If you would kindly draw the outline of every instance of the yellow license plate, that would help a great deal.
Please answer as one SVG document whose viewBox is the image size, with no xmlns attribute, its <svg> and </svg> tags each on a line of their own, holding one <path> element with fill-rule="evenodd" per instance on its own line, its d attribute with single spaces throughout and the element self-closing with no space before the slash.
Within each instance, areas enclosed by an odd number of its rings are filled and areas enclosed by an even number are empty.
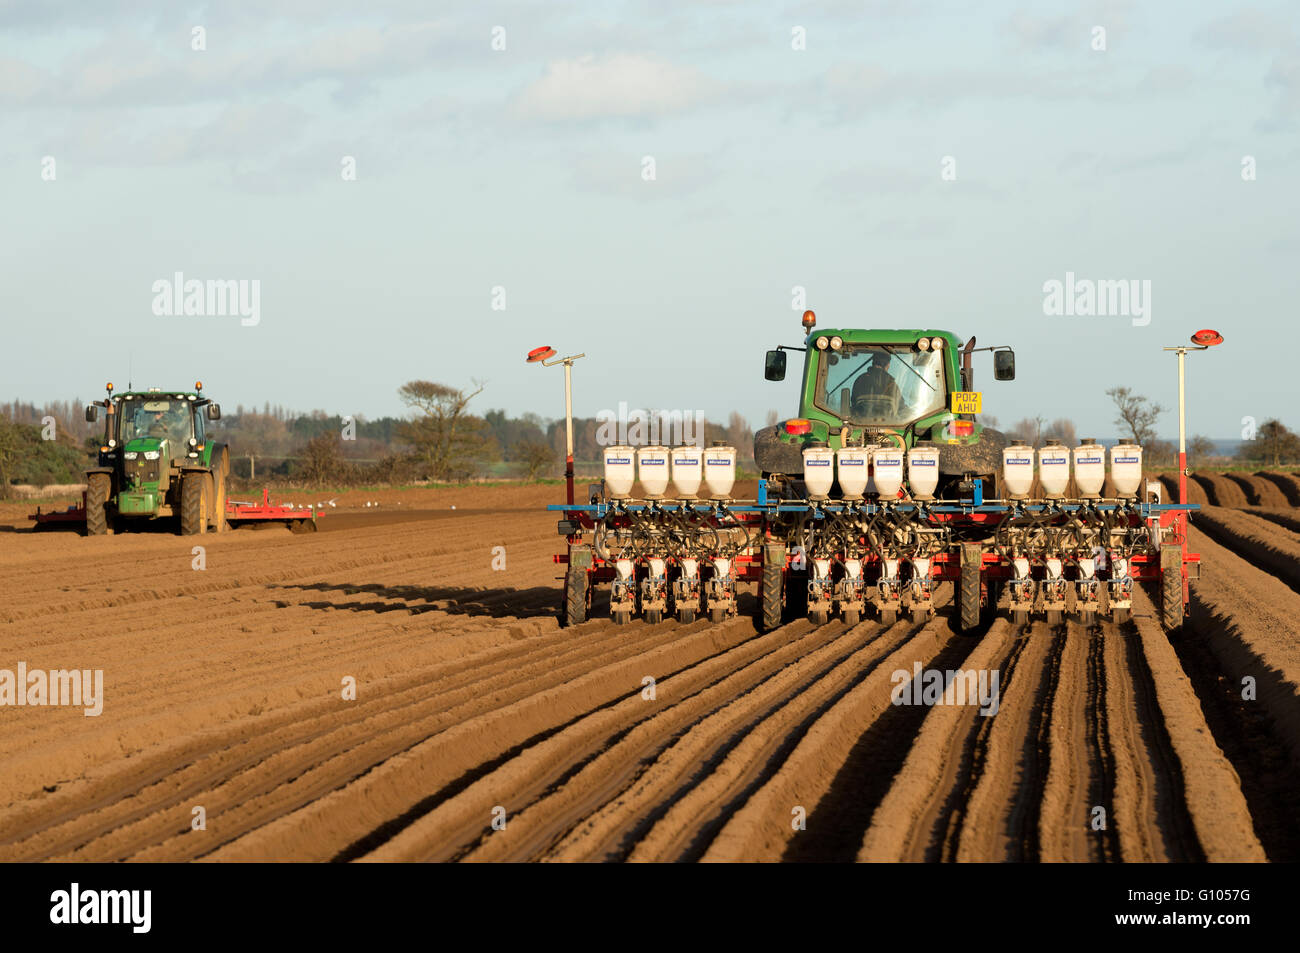
<svg viewBox="0 0 1300 953">
<path fill-rule="evenodd" d="M 981 414 L 982 392 L 952 392 L 951 397 L 951 412 L 955 414 Z"/>
</svg>

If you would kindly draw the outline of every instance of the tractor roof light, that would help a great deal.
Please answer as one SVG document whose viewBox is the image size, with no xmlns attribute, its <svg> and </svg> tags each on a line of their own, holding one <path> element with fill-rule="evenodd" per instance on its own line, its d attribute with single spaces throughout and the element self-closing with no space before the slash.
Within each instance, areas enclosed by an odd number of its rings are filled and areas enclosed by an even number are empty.
<svg viewBox="0 0 1300 953">
<path fill-rule="evenodd" d="M 843 340 L 841 336 L 835 335 L 830 338 L 830 347 L 834 350 L 840 350 L 843 346 Z"/>
<path fill-rule="evenodd" d="M 829 345 L 829 339 L 825 336 L 820 336 L 815 341 L 815 345 L 818 350 L 826 350 Z"/>
<path fill-rule="evenodd" d="M 787 434 L 794 435 L 802 435 L 810 433 L 812 429 L 811 421 L 807 419 L 798 418 L 785 421 L 784 428 Z"/>
<path fill-rule="evenodd" d="M 810 310 L 806 310 L 802 316 L 801 322 L 806 331 L 810 332 L 816 324 L 816 317 L 814 311 Z"/>
<path fill-rule="evenodd" d="M 942 349 L 944 345 L 944 338 L 937 336 L 930 339 L 930 347 L 932 351 L 938 351 Z"/>
<path fill-rule="evenodd" d="M 917 340 L 917 348 L 923 352 L 929 350 L 931 345 L 930 339 L 924 337 Z"/>
</svg>

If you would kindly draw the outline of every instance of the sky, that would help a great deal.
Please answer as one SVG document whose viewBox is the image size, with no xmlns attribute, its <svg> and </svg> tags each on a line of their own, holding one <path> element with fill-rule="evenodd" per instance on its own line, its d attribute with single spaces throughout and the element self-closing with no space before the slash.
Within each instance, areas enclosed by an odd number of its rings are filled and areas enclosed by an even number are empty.
<svg viewBox="0 0 1300 953">
<path fill-rule="evenodd" d="M 0 1 L 0 400 L 97 398 L 105 381 L 171 388 L 199 380 L 224 406 L 272 404 L 373 417 L 404 412 L 397 389 L 412 378 L 485 389 L 472 406 L 563 416 L 563 371 L 524 363 L 538 345 L 585 356 L 574 365 L 574 411 L 583 417 L 620 406 L 743 414 L 755 425 L 797 412 L 797 373 L 778 385 L 761 376 L 765 349 L 801 343 L 801 310 L 815 309 L 820 327 L 937 327 L 1017 350 L 1017 381 L 993 382 L 989 355 L 975 358 L 985 409 L 1006 425 L 1024 417 L 1073 418 L 1081 436 L 1115 432 L 1107 388 L 1123 384 L 1172 409 L 1178 404 L 1174 347 L 1205 326 L 1222 332 L 1224 344 L 1188 357 L 1187 431 L 1225 439 L 1270 416 L 1300 426 L 1293 337 L 1300 286 L 1300 6 L 1292 2 L 723 2 L 374 2 L 241 0 L 219 3 Z M 257 313 L 170 314 L 155 284 L 183 280 L 257 282 Z M 1137 282 L 1127 314 L 1050 314 L 1048 287 L 1082 282 Z M 1161 434 L 1177 433 L 1173 409 L 1160 419 Z"/>
</svg>

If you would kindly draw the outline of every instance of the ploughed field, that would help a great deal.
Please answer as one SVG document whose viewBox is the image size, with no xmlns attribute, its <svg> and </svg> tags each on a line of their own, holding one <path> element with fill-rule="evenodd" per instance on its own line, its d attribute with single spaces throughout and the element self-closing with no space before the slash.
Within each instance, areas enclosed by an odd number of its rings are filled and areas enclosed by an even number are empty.
<svg viewBox="0 0 1300 953">
<path fill-rule="evenodd" d="M 970 636 L 951 632 L 946 605 L 929 623 L 791 624 L 761 635 L 751 621 L 754 593 L 742 594 L 741 616 L 722 623 L 612 625 L 598 593 L 591 622 L 563 630 L 556 620 L 563 566 L 554 565 L 557 487 L 388 492 L 368 510 L 356 490 L 309 535 L 277 527 L 184 539 L 155 532 L 87 539 L 70 532 L 28 533 L 17 508 L 0 512 L 18 530 L 0 534 L 0 670 L 103 670 L 102 713 L 40 705 L 0 706 L 0 860 L 873 860 L 1300 860 L 1300 511 L 1295 478 L 1215 475 L 1193 481 L 1207 508 L 1193 519 L 1192 543 L 1205 559 L 1184 635 L 1172 641 L 1161 632 L 1151 598 L 1138 594 L 1131 622 L 1085 629 L 1075 621 L 1017 627 L 1000 617 Z M 933 669 L 998 674 L 992 704 L 893 704 L 904 679 L 920 669 L 915 700 Z"/>
</svg>

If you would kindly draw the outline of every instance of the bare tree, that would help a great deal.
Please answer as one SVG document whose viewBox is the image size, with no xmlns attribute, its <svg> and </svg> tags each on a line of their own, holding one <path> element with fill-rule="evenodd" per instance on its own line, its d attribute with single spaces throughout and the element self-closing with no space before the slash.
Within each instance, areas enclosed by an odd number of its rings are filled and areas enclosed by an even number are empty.
<svg viewBox="0 0 1300 953">
<path fill-rule="evenodd" d="M 342 456 L 338 434 L 324 432 L 308 441 L 303 452 L 302 474 L 305 481 L 319 488 L 334 481 L 347 482 L 349 466 Z"/>
<path fill-rule="evenodd" d="M 468 476 L 490 453 L 493 445 L 484 421 L 467 413 L 468 403 L 483 390 L 484 384 L 475 380 L 476 389 L 468 392 L 430 381 L 416 380 L 403 385 L 398 392 L 403 402 L 417 412 L 417 416 L 402 426 L 400 435 L 413 446 L 419 458 L 425 463 L 430 478 L 437 480 Z"/>
<path fill-rule="evenodd" d="M 767 427 L 775 426 L 780 421 L 780 413 L 775 409 L 770 409 L 767 413 L 765 422 Z"/>
<path fill-rule="evenodd" d="M 1191 439 L 1188 445 L 1188 451 L 1191 459 L 1199 462 L 1208 458 L 1214 454 L 1215 450 L 1215 445 L 1213 441 L 1203 435 L 1195 435 Z"/>
<path fill-rule="evenodd" d="M 1013 425 L 1010 431 L 1011 436 L 1023 441 L 1033 447 L 1041 446 L 1047 421 L 1041 415 L 1034 418 L 1024 418 Z"/>
<path fill-rule="evenodd" d="M 1077 442 L 1077 434 L 1074 422 L 1066 418 L 1056 418 L 1047 426 L 1045 436 L 1060 440 L 1065 446 L 1075 446 Z"/>
<path fill-rule="evenodd" d="M 1245 460 L 1258 460 L 1275 468 L 1284 462 L 1300 460 L 1300 438 L 1276 419 L 1271 419 L 1264 422 L 1259 428 L 1253 441 L 1243 441 L 1237 455 Z"/>
<path fill-rule="evenodd" d="M 515 449 L 516 457 L 523 464 L 526 474 L 526 479 L 532 481 L 536 479 L 538 474 L 544 468 L 549 466 L 554 462 L 555 456 L 553 449 L 546 444 L 532 440 L 527 440 L 517 445 Z"/>
<path fill-rule="evenodd" d="M 1133 442 L 1140 445 L 1145 445 L 1152 442 L 1156 439 L 1155 423 L 1165 408 L 1143 396 L 1134 394 L 1129 387 L 1114 387 L 1104 392 L 1114 401 L 1117 411 L 1115 424 L 1128 430 Z"/>
</svg>

